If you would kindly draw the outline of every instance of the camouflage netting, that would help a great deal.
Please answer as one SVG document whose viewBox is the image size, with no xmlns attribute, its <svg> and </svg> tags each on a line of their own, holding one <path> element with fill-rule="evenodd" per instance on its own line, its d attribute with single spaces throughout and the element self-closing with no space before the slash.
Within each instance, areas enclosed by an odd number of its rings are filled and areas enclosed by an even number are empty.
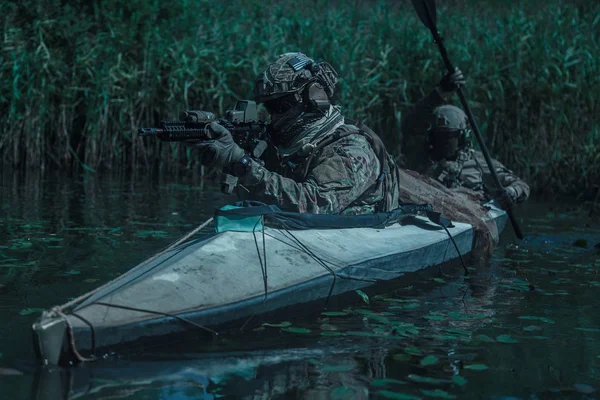
<svg viewBox="0 0 600 400">
<path fill-rule="evenodd" d="M 432 204 L 434 210 L 441 213 L 445 217 L 453 221 L 471 224 L 475 229 L 475 246 L 478 252 L 490 254 L 499 240 L 499 235 L 495 222 L 487 220 L 488 216 L 486 208 L 481 205 L 482 194 L 468 189 L 448 189 L 438 182 L 411 170 L 399 169 L 399 180 L 400 192 L 399 197 L 401 202 L 421 204 L 426 203 Z"/>
</svg>

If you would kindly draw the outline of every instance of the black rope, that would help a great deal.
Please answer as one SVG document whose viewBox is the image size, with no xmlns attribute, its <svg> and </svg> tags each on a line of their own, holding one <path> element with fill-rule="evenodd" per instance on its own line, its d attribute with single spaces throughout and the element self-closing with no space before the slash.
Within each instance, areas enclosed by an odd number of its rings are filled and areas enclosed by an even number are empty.
<svg viewBox="0 0 600 400">
<path fill-rule="evenodd" d="M 265 294 L 264 297 L 264 301 L 268 300 L 267 299 L 268 293 L 268 286 L 267 269 L 266 250 L 264 232 L 264 216 L 261 216 L 261 219 L 257 220 L 255 224 L 252 232 L 255 244 L 260 265 L 261 271 L 263 277 L 264 289 Z M 257 239 L 256 236 L 256 228 L 259 222 L 263 221 L 262 227 L 263 239 L 263 258 L 262 259 L 261 257 Z M 263 263 L 263 259 L 264 258 L 264 266 Z"/>
<path fill-rule="evenodd" d="M 105 305 L 103 306 L 128 310 L 153 314 L 171 317 L 183 322 L 184 322 L 193 326 L 211 333 L 218 336 L 217 332 L 207 327 L 205 327 L 183 317 L 174 314 L 151 310 L 143 309 L 132 307 L 120 305 L 101 302 L 93 302 L 89 305 L 95 304 L 100 305 Z"/>
<path fill-rule="evenodd" d="M 465 272 L 465 276 L 469 276 L 469 272 L 464 261 L 462 256 L 456 243 L 454 239 L 448 230 L 446 226 L 440 224 L 444 229 L 448 235 L 456 250 L 460 260 Z"/>
<path fill-rule="evenodd" d="M 323 260 L 322 260 L 316 255 L 305 245 L 290 232 L 289 230 L 285 229 L 285 230 L 296 243 L 311 257 L 318 263 L 323 266 L 326 270 L 330 272 L 333 277 L 333 281 L 328 294 L 324 307 L 326 308 L 328 304 L 330 298 L 333 292 L 337 279 L 337 275 L 335 271 L 331 267 L 327 266 Z"/>
<path fill-rule="evenodd" d="M 72 313 L 70 314 L 79 319 L 83 322 L 89 326 L 91 335 L 91 349 L 92 357 L 96 357 L 96 335 L 95 330 L 92 324 L 85 318 L 74 312 L 70 312 Z"/>
</svg>

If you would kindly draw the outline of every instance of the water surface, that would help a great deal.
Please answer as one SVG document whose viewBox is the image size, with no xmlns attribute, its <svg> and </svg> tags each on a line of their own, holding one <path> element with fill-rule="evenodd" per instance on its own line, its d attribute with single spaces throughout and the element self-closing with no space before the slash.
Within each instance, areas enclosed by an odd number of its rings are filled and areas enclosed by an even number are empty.
<svg viewBox="0 0 600 400">
<path fill-rule="evenodd" d="M 497 399 L 596 398 L 600 382 L 600 309 L 596 304 L 600 288 L 600 225 L 582 210 L 566 205 L 531 203 L 518 209 L 527 239 L 517 243 L 508 227 L 493 257 L 482 266 L 469 265 L 472 274 L 466 279 L 459 269 L 444 269 L 381 295 L 363 299 L 357 292 L 355 304 L 333 312 L 271 322 L 239 337 L 228 337 L 207 346 L 193 340 L 151 349 L 139 349 L 95 363 L 61 371 L 35 367 L 29 328 L 42 310 L 68 301 L 119 275 L 211 217 L 213 209 L 235 199 L 221 195 L 215 185 L 187 176 L 176 178 L 114 177 L 11 174 L 4 170 L 0 191 L 0 398 L 15 399 L 35 398 L 146 399 L 281 398 L 338 399 L 385 398 L 397 399 L 438 398 Z"/>
</svg>

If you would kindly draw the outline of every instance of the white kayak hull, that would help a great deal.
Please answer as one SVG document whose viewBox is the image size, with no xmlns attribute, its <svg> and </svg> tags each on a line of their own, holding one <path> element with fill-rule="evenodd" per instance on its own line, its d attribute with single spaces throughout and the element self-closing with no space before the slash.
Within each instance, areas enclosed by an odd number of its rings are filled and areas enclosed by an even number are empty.
<svg viewBox="0 0 600 400">
<path fill-rule="evenodd" d="M 241 326 L 251 318 L 298 306 L 320 303 L 321 309 L 331 297 L 386 281 L 397 279 L 409 273 L 448 262 L 459 256 L 446 231 L 423 218 L 417 216 L 418 226 L 394 224 L 384 229 L 364 228 L 307 230 L 291 231 L 268 228 L 263 232 L 222 232 L 178 246 L 139 268 L 135 268 L 114 280 L 60 316 L 50 310 L 33 326 L 37 353 L 46 363 L 55 364 L 72 358 L 74 346 L 82 356 L 100 355 L 141 339 L 155 338 L 191 329 L 212 332 Z M 474 245 L 473 229 L 470 225 L 456 222 L 449 230 L 462 256 L 471 253 Z M 502 210 L 491 207 L 488 217 L 495 221 L 500 233 L 508 219 Z"/>
</svg>

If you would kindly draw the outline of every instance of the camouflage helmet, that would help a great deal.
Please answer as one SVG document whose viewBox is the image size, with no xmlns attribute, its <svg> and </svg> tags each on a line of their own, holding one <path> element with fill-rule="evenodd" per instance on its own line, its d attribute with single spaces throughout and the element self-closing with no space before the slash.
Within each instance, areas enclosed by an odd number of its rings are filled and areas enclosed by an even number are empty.
<svg viewBox="0 0 600 400">
<path fill-rule="evenodd" d="M 316 82 L 320 83 L 325 91 L 328 97 L 331 98 L 334 92 L 334 88 L 337 81 L 337 72 L 326 62 L 317 63 L 311 58 L 300 52 L 284 53 L 273 63 L 269 64 L 264 71 L 260 73 L 256 79 L 254 88 L 255 100 L 259 103 L 270 101 L 292 94 L 299 94 L 309 83 Z"/>
<path fill-rule="evenodd" d="M 441 105 L 433 110 L 432 115 L 431 125 L 430 129 L 437 130 L 446 130 L 450 131 L 463 130 L 468 130 L 468 119 L 463 110 L 453 105 Z"/>
<path fill-rule="evenodd" d="M 429 130 L 427 139 L 429 144 L 430 156 L 435 161 L 443 159 L 452 160 L 456 158 L 459 151 L 470 145 L 468 139 L 470 134 L 468 119 L 464 111 L 457 107 L 452 105 L 443 105 L 436 108 L 432 111 Z"/>
</svg>

